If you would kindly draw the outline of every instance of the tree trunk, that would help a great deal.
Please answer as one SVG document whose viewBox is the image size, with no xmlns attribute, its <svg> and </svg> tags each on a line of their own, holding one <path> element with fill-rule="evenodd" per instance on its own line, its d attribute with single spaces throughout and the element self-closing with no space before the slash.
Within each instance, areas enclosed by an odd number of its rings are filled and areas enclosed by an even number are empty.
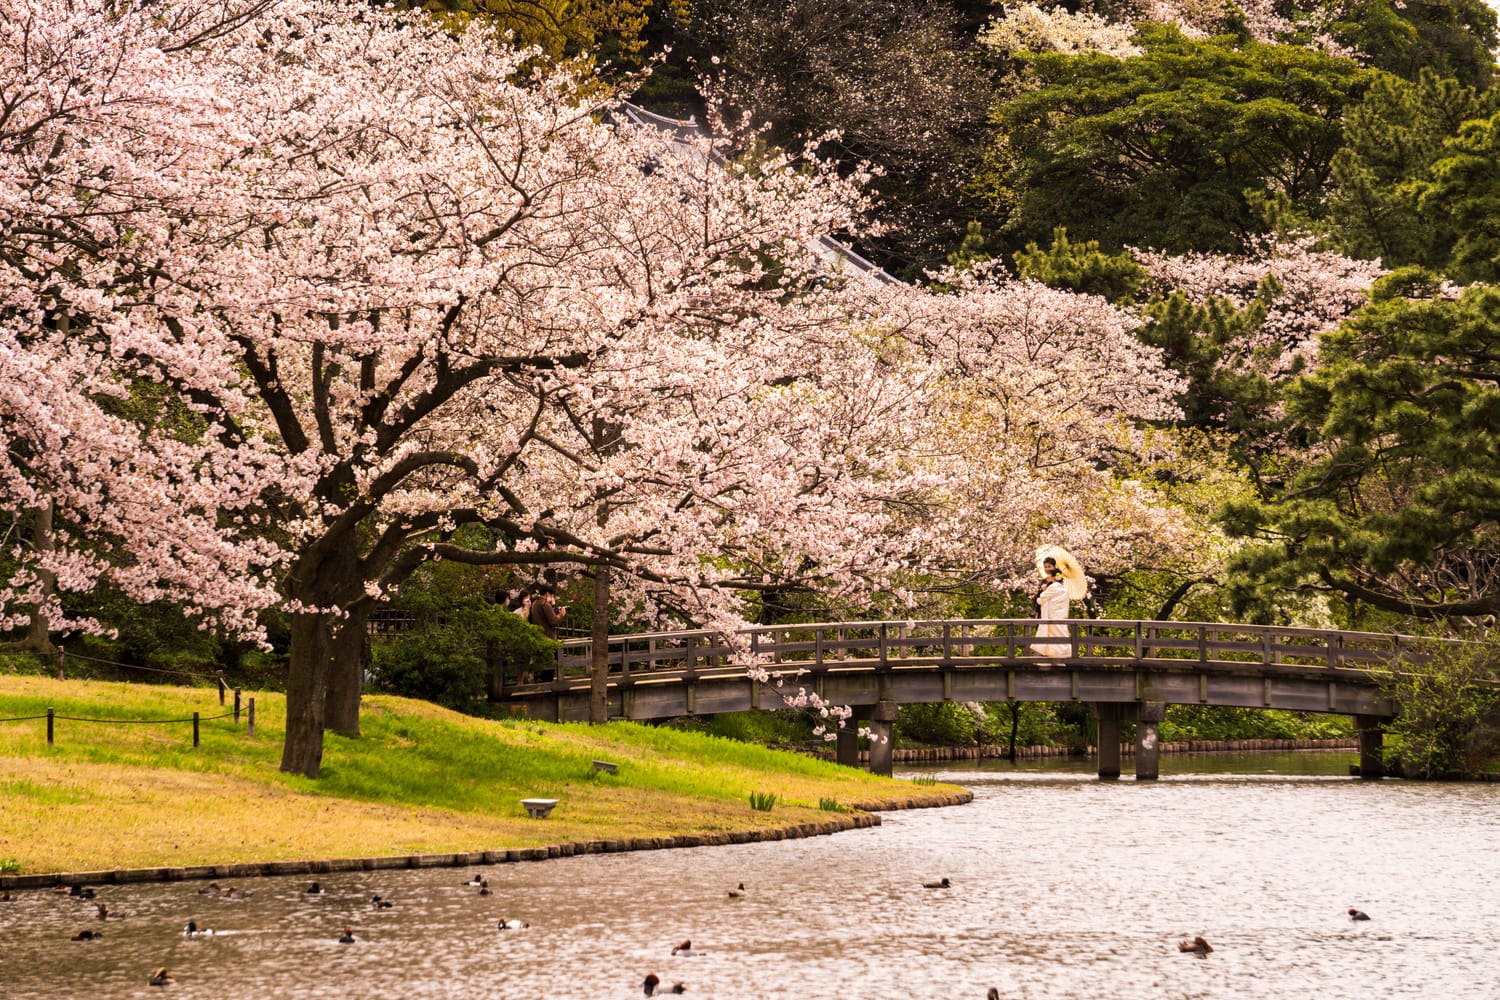
<svg viewBox="0 0 1500 1000">
<path fill-rule="evenodd" d="M 328 615 L 298 614 L 292 616 L 289 672 L 286 701 L 286 732 L 280 770 L 313 778 L 319 775 L 322 755 L 326 688 L 334 647 L 334 622 Z"/>
<path fill-rule="evenodd" d="M 57 649 L 50 639 L 50 623 L 43 605 L 39 603 L 32 607 L 27 632 L 19 647 L 21 651 L 46 656 L 56 655 Z M 35 510 L 32 523 L 32 541 L 34 549 L 40 554 L 55 552 L 55 541 L 53 531 L 53 504 L 49 499 Z M 43 601 L 51 598 L 55 591 L 56 575 L 44 569 L 39 569 L 37 575 Z"/>
<path fill-rule="evenodd" d="M 359 718 L 361 694 L 368 663 L 367 611 L 353 612 L 341 622 L 334 635 L 325 701 L 324 728 L 357 737 L 360 733 Z"/>
<path fill-rule="evenodd" d="M 1015 764 L 1017 757 L 1018 711 L 1018 703 L 1014 700 L 1010 700 L 1008 704 L 1011 724 L 1009 736 L 1008 755 L 1009 763 Z"/>
<path fill-rule="evenodd" d="M 357 552 L 351 541 L 322 550 L 320 556 L 304 556 L 289 576 L 300 584 L 288 594 L 306 608 L 363 608 L 346 616 L 335 612 L 297 614 L 292 617 L 289 672 L 287 686 L 287 725 L 281 770 L 317 778 L 320 766 L 330 703 L 336 710 L 340 730 L 358 733 L 359 686 L 363 678 L 364 629 L 369 610 L 361 592 Z"/>
<path fill-rule="evenodd" d="M 610 567 L 604 563 L 595 564 L 593 618 L 591 636 L 591 679 L 589 716 L 591 724 L 601 724 L 608 721 L 607 696 L 608 664 L 608 646 L 610 619 Z"/>
</svg>

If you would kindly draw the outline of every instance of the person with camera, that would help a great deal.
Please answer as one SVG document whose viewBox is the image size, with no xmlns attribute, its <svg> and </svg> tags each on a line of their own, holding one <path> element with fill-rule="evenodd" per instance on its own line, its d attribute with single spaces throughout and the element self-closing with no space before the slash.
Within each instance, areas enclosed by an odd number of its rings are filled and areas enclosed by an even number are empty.
<svg viewBox="0 0 1500 1000">
<path fill-rule="evenodd" d="M 556 605 L 556 589 L 552 584 L 542 583 L 537 588 L 529 609 L 529 622 L 540 628 L 547 637 L 554 640 L 558 639 L 558 625 L 567 612 L 567 607 Z M 548 682 L 556 679 L 556 669 L 539 671 L 539 681 Z"/>
</svg>

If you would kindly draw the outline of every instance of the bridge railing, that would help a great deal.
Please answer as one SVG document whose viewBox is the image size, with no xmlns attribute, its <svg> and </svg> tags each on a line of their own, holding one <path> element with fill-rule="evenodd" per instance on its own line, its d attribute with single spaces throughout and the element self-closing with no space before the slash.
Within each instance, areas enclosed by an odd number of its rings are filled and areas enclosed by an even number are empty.
<svg viewBox="0 0 1500 1000">
<path fill-rule="evenodd" d="M 1364 670 L 1423 655 L 1440 641 L 1413 636 L 1225 623 L 1128 620 L 1068 619 L 1069 635 L 1036 640 L 1036 618 L 902 621 L 833 622 L 745 627 L 729 638 L 715 631 L 693 630 L 611 636 L 607 658 L 612 679 L 624 684 L 649 680 L 686 680 L 741 671 L 752 661 L 775 673 L 980 666 L 1010 661 L 1091 665 L 1198 665 L 1230 670 L 1237 667 L 1338 670 Z M 592 644 L 588 639 L 563 641 L 557 684 L 567 686 L 590 671 Z M 1039 657 L 1030 647 L 1037 641 L 1069 649 L 1065 658 Z"/>
</svg>

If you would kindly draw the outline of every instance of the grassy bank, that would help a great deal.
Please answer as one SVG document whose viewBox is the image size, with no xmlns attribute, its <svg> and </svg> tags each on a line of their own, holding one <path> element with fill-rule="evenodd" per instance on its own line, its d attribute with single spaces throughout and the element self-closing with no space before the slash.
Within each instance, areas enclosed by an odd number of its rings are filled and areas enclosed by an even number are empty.
<svg viewBox="0 0 1500 1000">
<path fill-rule="evenodd" d="M 201 747 L 192 748 L 190 722 L 143 726 L 123 720 L 205 718 L 223 713 L 214 689 L 0 676 L 0 719 L 44 714 L 50 705 L 57 714 L 55 747 L 46 746 L 44 720 L 0 722 L 0 870 L 26 873 L 525 848 L 570 841 L 756 829 L 821 819 L 825 799 L 845 805 L 941 796 L 957 791 L 952 786 L 916 787 L 811 759 L 706 735 L 625 723 L 595 727 L 476 719 L 420 702 L 381 696 L 366 698 L 361 738 L 327 736 L 322 777 L 315 781 L 279 773 L 285 700 L 278 694 L 256 693 L 256 734 L 226 718 L 201 722 Z M 548 820 L 529 819 L 518 801 L 525 797 L 557 798 L 561 802 Z M 751 792 L 774 793 L 779 801 L 769 813 L 750 809 Z M 593 770 L 595 758 L 620 764 L 614 776 Z M 72 721 L 69 717 L 114 720 L 106 723 Z"/>
</svg>

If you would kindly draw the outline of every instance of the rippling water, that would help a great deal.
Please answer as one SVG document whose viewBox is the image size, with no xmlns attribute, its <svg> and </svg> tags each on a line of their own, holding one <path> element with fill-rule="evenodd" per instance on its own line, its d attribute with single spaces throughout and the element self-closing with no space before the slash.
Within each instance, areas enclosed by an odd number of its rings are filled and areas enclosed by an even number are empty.
<svg viewBox="0 0 1500 1000">
<path fill-rule="evenodd" d="M 0 996 L 8 998 L 121 997 L 638 998 L 646 973 L 686 984 L 689 998 L 976 998 L 995 985 L 1003 997 L 1500 997 L 1500 890 L 1493 871 L 1500 840 L 1500 784 L 1363 783 L 1343 777 L 1349 756 L 1164 758 L 1162 781 L 1100 783 L 1079 767 L 1013 769 L 1003 764 L 938 772 L 976 792 L 970 806 L 886 814 L 880 828 L 799 841 L 573 858 L 530 864 L 326 876 L 324 897 L 306 897 L 307 878 L 241 880 L 255 895 L 239 902 L 199 896 L 200 883 L 100 887 L 97 899 L 125 915 L 100 924 L 90 903 L 33 891 L 0 908 Z M 1177 952 L 1176 941 L 1201 933 L 1216 949 L 1204 961 Z M 163 991 L 145 985 L 155 967 L 169 966 L 178 981 Z M 189 917 L 220 932 L 211 938 L 183 939 Z M 490 879 L 491 897 L 459 884 L 476 872 Z M 73 943 L 67 937 L 83 928 L 104 929 L 102 941 Z M 496 931 L 501 916 L 527 920 L 526 930 Z M 396 901 L 390 910 L 372 910 L 368 896 L 378 892 Z M 702 954 L 673 958 L 672 946 L 685 938 Z M 1355 925 L 1344 913 L 1354 905 L 1374 919 Z M 947 876 L 953 887 L 926 891 L 920 883 Z M 346 922 L 359 940 L 350 946 L 336 942 Z M 1325 773 L 1264 774 L 1267 766 Z M 726 891 L 742 881 L 748 895 L 732 900 Z"/>
</svg>

